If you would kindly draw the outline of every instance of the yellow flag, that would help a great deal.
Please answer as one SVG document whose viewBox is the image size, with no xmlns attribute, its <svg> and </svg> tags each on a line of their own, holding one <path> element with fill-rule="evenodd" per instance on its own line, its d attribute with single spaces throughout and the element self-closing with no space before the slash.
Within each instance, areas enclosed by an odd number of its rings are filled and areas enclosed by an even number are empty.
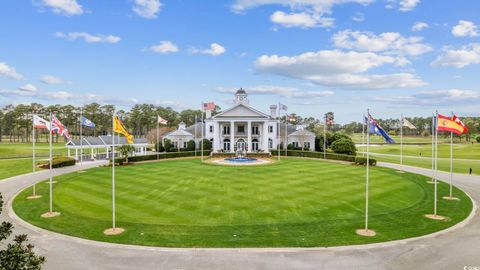
<svg viewBox="0 0 480 270">
<path fill-rule="evenodd" d="M 128 144 L 133 144 L 133 136 L 130 134 L 128 132 L 121 121 L 119 120 L 117 116 L 114 116 L 113 120 L 114 122 L 114 132 L 120 133 L 126 137 Z"/>
</svg>

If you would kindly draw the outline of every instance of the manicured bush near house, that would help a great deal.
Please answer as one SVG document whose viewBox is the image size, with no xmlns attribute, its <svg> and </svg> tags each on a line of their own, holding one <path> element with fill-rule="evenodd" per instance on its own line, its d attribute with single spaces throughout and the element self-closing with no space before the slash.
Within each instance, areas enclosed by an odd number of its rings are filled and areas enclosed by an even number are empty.
<svg viewBox="0 0 480 270">
<path fill-rule="evenodd" d="M 355 160 L 355 164 L 358 165 L 366 165 L 367 163 L 367 158 L 365 157 L 356 157 Z M 376 165 L 377 161 L 376 159 L 370 158 L 369 159 L 369 165 L 374 166 Z"/>
<path fill-rule="evenodd" d="M 187 151 L 194 151 L 196 147 L 196 144 L 194 140 L 191 140 L 187 142 L 186 152 Z"/>
<path fill-rule="evenodd" d="M 62 156 L 58 156 L 60 157 L 54 157 L 53 160 L 52 164 L 52 168 L 58 168 L 63 167 L 72 166 L 76 164 L 76 160 L 74 158 Z M 48 168 L 49 167 L 49 163 L 48 162 L 45 166 Z"/>
<path fill-rule="evenodd" d="M 331 148 L 335 153 L 341 154 L 352 155 L 356 155 L 356 150 L 355 144 L 351 139 L 347 139 L 343 138 L 344 139 L 337 140 L 332 143 Z"/>
<path fill-rule="evenodd" d="M 480 142 L 480 135 L 477 135 L 476 140 L 479 144 Z"/>
</svg>

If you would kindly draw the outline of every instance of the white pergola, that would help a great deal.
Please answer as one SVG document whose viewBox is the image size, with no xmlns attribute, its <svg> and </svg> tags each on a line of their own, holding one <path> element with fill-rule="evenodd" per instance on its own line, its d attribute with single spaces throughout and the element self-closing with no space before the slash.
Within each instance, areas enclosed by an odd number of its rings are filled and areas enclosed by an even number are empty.
<svg viewBox="0 0 480 270">
<path fill-rule="evenodd" d="M 99 150 L 105 150 L 106 158 L 107 159 L 111 156 L 112 136 L 101 136 L 95 137 L 89 136 L 87 137 L 83 137 L 83 141 L 77 140 L 70 140 L 66 145 L 69 158 L 72 156 L 72 150 L 76 151 L 75 152 L 74 156 L 77 161 L 79 158 L 79 153 L 83 152 L 85 156 L 85 152 L 90 153 L 90 159 L 94 160 L 99 153 Z M 148 142 L 146 138 L 135 138 L 133 144 L 131 144 L 135 149 L 135 154 L 144 155 L 147 153 Z M 128 145 L 127 141 L 125 137 L 115 136 L 115 146 Z"/>
</svg>

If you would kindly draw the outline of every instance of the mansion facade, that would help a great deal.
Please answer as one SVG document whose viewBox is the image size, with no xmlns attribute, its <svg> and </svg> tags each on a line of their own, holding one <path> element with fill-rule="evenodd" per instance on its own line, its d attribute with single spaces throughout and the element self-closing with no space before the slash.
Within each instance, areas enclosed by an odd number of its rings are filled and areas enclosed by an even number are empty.
<svg viewBox="0 0 480 270">
<path fill-rule="evenodd" d="M 255 152 L 264 152 L 269 153 L 271 149 L 276 149 L 280 143 L 285 149 L 289 143 L 296 147 L 303 147 L 307 150 L 314 150 L 315 144 L 315 134 L 300 127 L 296 127 L 290 124 L 280 123 L 277 117 L 277 105 L 270 105 L 270 114 L 266 114 L 254 108 L 249 105 L 248 95 L 245 90 L 240 89 L 235 93 L 234 106 L 215 115 L 211 116 L 208 111 L 204 125 L 197 123 L 188 127 L 182 122 L 177 130 L 167 133 L 163 138 L 171 140 L 176 148 L 186 148 L 187 142 L 191 140 L 195 141 L 198 148 L 202 137 L 202 131 L 205 139 L 212 141 L 212 148 L 213 152 L 234 152 L 242 150 L 248 153 Z"/>
</svg>

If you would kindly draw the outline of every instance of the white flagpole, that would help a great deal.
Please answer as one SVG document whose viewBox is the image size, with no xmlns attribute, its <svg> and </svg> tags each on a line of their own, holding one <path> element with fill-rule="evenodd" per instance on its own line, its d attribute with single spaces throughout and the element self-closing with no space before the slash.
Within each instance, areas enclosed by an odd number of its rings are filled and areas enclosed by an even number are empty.
<svg viewBox="0 0 480 270">
<path fill-rule="evenodd" d="M 114 125 L 115 119 L 115 115 L 113 115 L 112 118 L 112 227 L 114 231 L 116 227 L 115 216 L 115 140 L 115 131 Z"/>
<path fill-rule="evenodd" d="M 160 149 L 159 144 L 159 130 L 160 124 L 159 117 L 157 114 L 157 129 L 156 136 L 157 134 L 156 143 L 157 159 L 158 161 L 159 159 L 159 153 Z"/>
<path fill-rule="evenodd" d="M 285 155 L 287 158 L 288 154 L 288 127 L 287 112 L 285 109 L 285 147 L 286 145 L 285 150 Z M 303 145 L 302 148 L 303 150 Z"/>
<path fill-rule="evenodd" d="M 324 116 L 324 122 L 323 137 L 323 145 L 324 159 L 326 159 L 326 125 L 327 123 L 326 118 L 326 113 Z"/>
<path fill-rule="evenodd" d="M 434 194 L 434 214 L 436 217 L 437 213 L 437 186 L 438 182 L 437 178 L 438 160 L 438 111 L 436 111 L 435 124 L 435 166 L 434 183 L 435 187 Z"/>
<path fill-rule="evenodd" d="M 403 127 L 404 121 L 403 114 L 401 115 L 400 132 L 400 163 L 400 167 L 402 170 L 403 164 Z"/>
<path fill-rule="evenodd" d="M 367 130 L 367 152 L 366 171 L 366 202 L 365 221 L 365 231 L 368 231 L 368 220 L 369 200 L 369 146 L 370 140 L 369 131 Z M 367 117 L 369 117 L 369 109 L 367 109 Z"/>
<path fill-rule="evenodd" d="M 435 146 L 434 142 L 435 138 L 435 131 L 436 127 L 435 118 L 435 114 L 433 114 L 432 117 L 432 130 L 431 128 L 432 134 L 432 145 L 431 149 L 432 149 L 431 155 L 432 167 L 432 182 L 434 182 L 435 172 L 435 167 L 434 156 Z"/>
<path fill-rule="evenodd" d="M 49 193 L 50 191 L 49 205 L 50 213 L 54 212 L 53 211 L 53 196 L 52 192 L 53 178 L 52 165 L 53 161 L 52 154 L 52 139 L 53 141 L 52 132 L 52 125 L 53 121 L 52 117 L 52 113 L 50 111 L 50 118 L 49 145 L 49 160 L 50 158 L 49 165 L 49 175 L 50 173 L 49 180 Z"/>
<path fill-rule="evenodd" d="M 450 167 L 450 180 L 449 195 L 451 199 L 452 197 L 452 191 L 453 173 L 453 132 L 450 132 Z M 453 116 L 454 115 L 452 111 L 452 118 Z"/>
<path fill-rule="evenodd" d="M 365 125 L 366 127 L 365 119 L 365 115 L 363 115 L 362 123 L 363 121 L 362 130 L 362 142 L 364 148 L 365 146 Z M 362 151 L 362 157 L 365 156 L 365 151 Z M 324 139 L 325 141 L 325 138 Z"/>
<path fill-rule="evenodd" d="M 80 125 L 80 145 L 81 143 L 80 164 L 84 163 L 83 162 L 83 143 L 82 126 L 82 120 L 83 108 L 81 108 L 80 111 L 80 115 L 79 119 Z"/>
<path fill-rule="evenodd" d="M 204 150 L 203 146 L 204 134 L 204 120 L 203 116 L 204 118 L 203 107 L 203 102 L 202 104 L 202 116 L 201 120 L 202 118 L 201 129 L 202 127 L 201 132 L 201 140 L 200 144 L 201 150 L 201 160 L 203 164 L 204 158 Z"/>
<path fill-rule="evenodd" d="M 278 127 L 277 129 L 278 135 L 277 133 L 278 142 L 277 147 L 278 149 L 277 154 L 277 158 L 279 162 L 280 160 L 280 153 L 281 149 L 280 148 L 280 143 L 281 138 L 280 133 L 281 126 L 280 125 L 280 101 L 278 104 L 278 116 L 277 123 Z"/>
<path fill-rule="evenodd" d="M 33 148 L 32 159 L 32 166 L 33 172 L 36 172 L 36 160 L 35 162 L 36 156 L 35 149 L 36 145 L 35 138 L 35 126 L 34 121 L 32 118 L 32 144 Z M 36 185 L 34 182 L 33 187 L 33 196 L 36 196 Z M 35 115 L 33 115 L 33 117 L 34 119 Z"/>
<path fill-rule="evenodd" d="M 195 145 L 194 149 L 195 153 L 195 158 L 197 155 L 197 149 L 196 145 L 197 135 L 197 116 L 195 113 L 194 126 L 195 131 L 194 138 L 194 143 L 195 141 L 194 145 Z"/>
</svg>

